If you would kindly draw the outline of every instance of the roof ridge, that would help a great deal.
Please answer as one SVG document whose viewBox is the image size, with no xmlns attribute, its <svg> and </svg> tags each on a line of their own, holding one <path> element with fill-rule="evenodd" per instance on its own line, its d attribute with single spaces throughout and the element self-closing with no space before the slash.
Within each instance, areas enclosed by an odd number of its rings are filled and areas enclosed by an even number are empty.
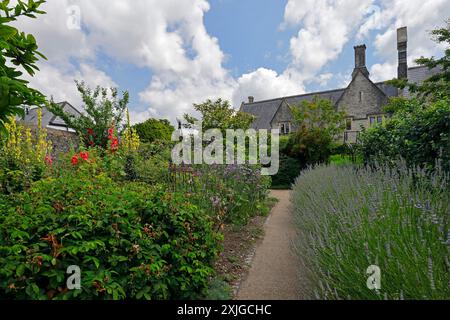
<svg viewBox="0 0 450 320">
<path fill-rule="evenodd" d="M 287 96 L 284 96 L 270 99 L 255 101 L 251 103 L 245 102 L 242 104 L 247 105 L 257 104 L 259 103 L 273 101 L 277 100 L 281 100 L 290 98 L 299 97 L 310 95 L 327 93 L 344 90 L 347 88 L 338 88 L 336 89 L 332 89 L 328 90 L 320 91 L 313 92 L 300 94 Z"/>
</svg>

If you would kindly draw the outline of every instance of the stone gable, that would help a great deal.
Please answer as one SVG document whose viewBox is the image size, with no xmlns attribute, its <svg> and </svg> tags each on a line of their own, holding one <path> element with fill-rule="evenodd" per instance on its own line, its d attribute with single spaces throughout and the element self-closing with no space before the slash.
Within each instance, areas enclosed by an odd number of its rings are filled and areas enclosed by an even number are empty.
<svg viewBox="0 0 450 320">
<path fill-rule="evenodd" d="M 337 109 L 340 111 L 345 111 L 349 117 L 353 117 L 355 120 L 360 119 L 365 119 L 368 115 L 373 114 L 382 113 L 382 107 L 387 104 L 388 100 L 387 96 L 367 77 L 361 72 L 357 72 L 349 85 L 337 103 Z"/>
</svg>

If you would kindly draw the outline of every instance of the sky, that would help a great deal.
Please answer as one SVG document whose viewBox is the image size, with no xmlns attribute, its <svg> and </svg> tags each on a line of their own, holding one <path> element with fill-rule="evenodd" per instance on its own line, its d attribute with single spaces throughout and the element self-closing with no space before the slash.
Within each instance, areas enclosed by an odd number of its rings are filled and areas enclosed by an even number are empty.
<svg viewBox="0 0 450 320">
<path fill-rule="evenodd" d="M 354 65 L 353 46 L 364 43 L 367 47 L 366 62 L 372 81 L 391 80 L 396 74 L 397 59 L 396 42 L 396 27 L 408 26 L 408 65 L 413 67 L 415 59 L 421 56 L 441 56 L 445 47 L 430 40 L 429 31 L 443 26 L 450 15 L 450 0 L 163 0 L 48 0 L 41 8 L 48 13 L 35 19 L 23 18 L 15 24 L 24 31 L 31 33 L 36 37 L 40 50 L 49 60 L 37 62 L 40 70 L 33 78 L 28 78 L 32 86 L 57 101 L 67 101 L 81 109 L 82 103 L 73 80 L 83 80 L 90 86 L 117 87 L 121 91 L 126 90 L 131 94 L 129 107 L 132 122 L 141 122 L 151 117 L 168 119 L 173 123 L 185 113 L 195 114 L 192 104 L 219 98 L 227 100 L 236 108 L 251 95 L 256 101 L 284 96 L 344 87 L 349 83 Z"/>
</svg>

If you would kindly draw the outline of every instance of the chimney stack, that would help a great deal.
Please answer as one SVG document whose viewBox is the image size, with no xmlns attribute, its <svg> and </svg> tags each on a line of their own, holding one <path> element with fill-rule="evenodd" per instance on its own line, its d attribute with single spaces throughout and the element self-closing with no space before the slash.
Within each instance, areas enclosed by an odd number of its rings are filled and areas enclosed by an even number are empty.
<svg viewBox="0 0 450 320">
<path fill-rule="evenodd" d="M 362 45 L 354 46 L 355 60 L 355 67 L 351 77 L 355 76 L 357 71 L 359 70 L 364 74 L 369 77 L 369 71 L 367 70 L 366 63 L 366 48 L 365 44 Z"/>
<path fill-rule="evenodd" d="M 407 28 L 406 26 L 397 29 L 397 41 L 398 59 L 397 78 L 400 79 L 406 79 L 407 77 L 407 69 L 408 71 L 407 62 Z"/>
<path fill-rule="evenodd" d="M 248 99 L 248 103 L 253 103 L 254 101 L 254 97 L 253 96 L 249 96 Z"/>
</svg>

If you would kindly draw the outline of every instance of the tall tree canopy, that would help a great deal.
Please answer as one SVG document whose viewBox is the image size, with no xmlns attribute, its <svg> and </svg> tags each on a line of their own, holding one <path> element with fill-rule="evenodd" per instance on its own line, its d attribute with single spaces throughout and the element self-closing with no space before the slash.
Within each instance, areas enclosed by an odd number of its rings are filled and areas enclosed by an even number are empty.
<svg viewBox="0 0 450 320">
<path fill-rule="evenodd" d="M 204 130 L 213 129 L 217 128 L 224 132 L 227 129 L 248 129 L 253 121 L 255 116 L 244 112 L 238 111 L 231 107 L 228 101 L 224 101 L 220 98 L 214 101 L 209 99 L 200 104 L 194 104 L 194 109 L 201 114 L 202 128 Z M 191 127 L 198 119 L 185 113 L 184 118 L 187 122 L 187 126 Z"/>
<path fill-rule="evenodd" d="M 169 121 L 165 119 L 158 119 L 150 118 L 143 122 L 134 125 L 133 128 L 135 128 L 138 135 L 142 143 L 143 142 L 153 142 L 157 140 L 167 141 L 171 141 L 171 135 L 175 128 L 171 125 Z"/>
<path fill-rule="evenodd" d="M 38 46 L 35 39 L 31 34 L 27 34 L 10 25 L 20 17 L 36 18 L 36 14 L 45 14 L 38 8 L 46 1 L 42 0 L 38 1 L 30 0 L 26 3 L 19 0 L 15 6 L 9 6 L 9 0 L 0 1 L 0 133 L 6 133 L 4 124 L 9 121 L 9 116 L 24 115 L 23 105 L 43 105 L 46 100 L 44 95 L 38 91 L 28 86 L 28 81 L 23 79 L 23 73 L 20 68 L 24 69 L 30 76 L 34 76 L 36 70 L 39 70 L 36 64 L 38 57 L 46 59 L 38 50 Z"/>
</svg>

